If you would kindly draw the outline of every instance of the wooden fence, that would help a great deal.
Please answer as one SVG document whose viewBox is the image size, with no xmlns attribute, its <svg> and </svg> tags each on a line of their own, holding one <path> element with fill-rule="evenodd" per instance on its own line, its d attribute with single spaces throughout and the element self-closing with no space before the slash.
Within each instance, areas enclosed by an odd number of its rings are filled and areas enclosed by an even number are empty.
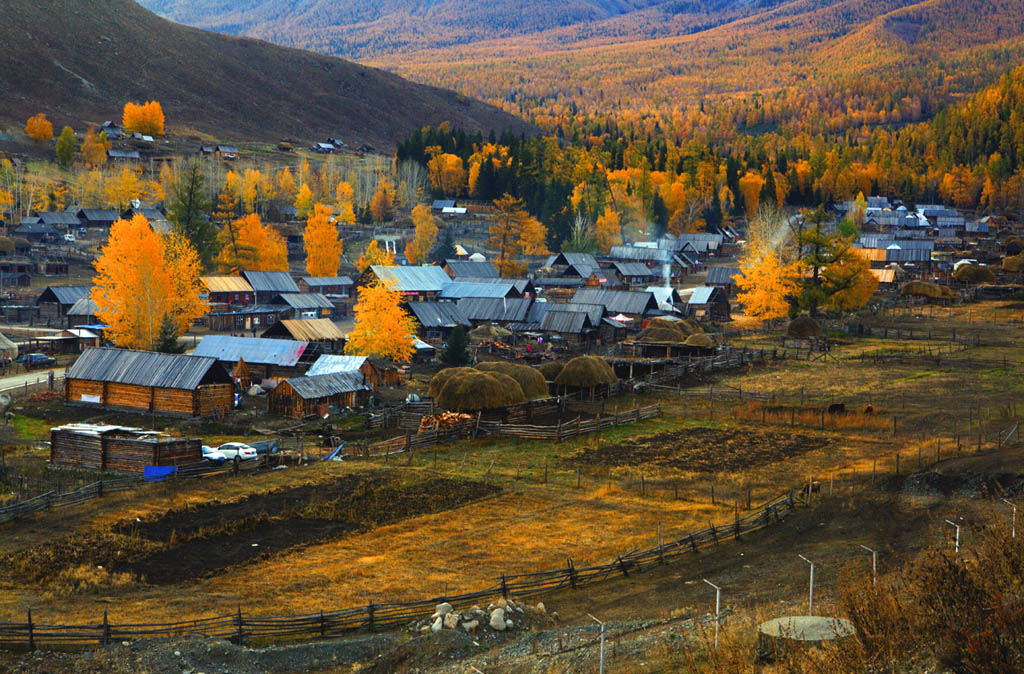
<svg viewBox="0 0 1024 674">
<path fill-rule="evenodd" d="M 521 424 L 505 424 L 494 422 L 480 422 L 480 430 L 489 434 L 530 439 L 549 440 L 560 442 L 577 436 L 596 432 L 601 430 L 656 417 L 662 412 L 659 404 L 640 407 L 625 412 L 600 415 L 583 421 L 579 418 L 553 426 L 541 426 Z"/>
<path fill-rule="evenodd" d="M 438 603 L 447 602 L 457 607 L 485 602 L 496 597 L 528 598 L 565 588 L 575 589 L 613 578 L 646 571 L 781 521 L 804 500 L 791 493 L 774 499 L 742 517 L 737 514 L 732 522 L 715 526 L 642 550 L 632 550 L 603 565 L 576 568 L 571 559 L 562 568 L 532 573 L 501 576 L 494 585 L 477 591 L 410 602 L 370 603 L 365 606 L 300 615 L 272 617 L 245 615 L 240 608 L 235 614 L 166 623 L 112 623 L 105 609 L 101 620 L 88 624 L 53 624 L 35 622 L 29 610 L 24 622 L 0 622 L 0 648 L 56 648 L 104 646 L 122 640 L 192 636 L 228 639 L 236 643 L 263 641 L 293 641 L 322 638 L 355 631 L 401 627 L 431 614 Z"/>
</svg>

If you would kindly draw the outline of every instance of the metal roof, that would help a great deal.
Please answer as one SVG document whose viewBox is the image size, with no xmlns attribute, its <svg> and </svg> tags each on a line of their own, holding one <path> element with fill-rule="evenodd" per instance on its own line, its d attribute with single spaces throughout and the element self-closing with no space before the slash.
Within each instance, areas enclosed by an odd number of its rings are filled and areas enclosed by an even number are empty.
<svg viewBox="0 0 1024 674">
<path fill-rule="evenodd" d="M 439 298 L 443 299 L 480 298 L 502 298 L 507 297 L 512 298 L 520 296 L 514 282 L 498 283 L 476 283 L 453 281 L 446 285 L 439 293 Z"/>
<path fill-rule="evenodd" d="M 742 276 L 739 268 L 729 267 L 709 267 L 708 271 L 706 283 L 710 285 L 731 285 L 736 282 L 732 277 L 737 275 Z"/>
<path fill-rule="evenodd" d="M 141 159 L 140 153 L 136 150 L 131 150 L 111 149 L 107 151 L 107 156 L 110 158 L 133 159 Z"/>
<path fill-rule="evenodd" d="M 312 287 L 339 286 L 351 286 L 355 282 L 348 276 L 324 277 L 307 277 L 300 278 L 309 286 Z"/>
<path fill-rule="evenodd" d="M 333 309 L 333 303 L 326 297 L 322 294 L 316 293 L 282 293 L 275 298 L 275 304 L 277 299 L 295 309 L 306 309 L 329 308 Z"/>
<path fill-rule="evenodd" d="M 218 380 L 229 381 L 227 375 L 214 359 L 190 355 L 170 354 L 109 348 L 87 348 L 72 366 L 67 375 L 68 380 L 76 379 L 175 389 L 194 390 L 206 379 L 212 368 Z"/>
<path fill-rule="evenodd" d="M 245 316 L 273 314 L 281 314 L 289 311 L 289 307 L 281 305 L 267 305 L 253 305 L 245 307 L 236 311 L 222 312 L 211 312 L 207 315 L 214 316 Z"/>
<path fill-rule="evenodd" d="M 644 264 L 639 262 L 631 262 L 613 261 L 612 264 L 616 272 L 623 277 L 629 277 L 642 276 L 646 277 L 658 275 L 658 272 L 653 271 Z"/>
<path fill-rule="evenodd" d="M 599 266 L 595 256 L 589 253 L 560 253 L 549 256 L 544 265 L 545 267 L 562 266 L 569 266 L 588 267 L 595 268 Z"/>
<path fill-rule="evenodd" d="M 77 214 L 79 219 L 89 222 L 99 222 L 104 223 L 108 222 L 112 223 L 119 219 L 119 215 L 116 209 L 80 209 Z"/>
<path fill-rule="evenodd" d="M 432 205 L 432 209 L 440 210 L 444 208 L 448 208 L 455 207 L 457 201 L 453 200 L 435 200 Z"/>
<path fill-rule="evenodd" d="M 95 315 L 99 309 L 98 304 L 89 297 L 83 297 L 75 302 L 74 305 L 66 312 L 70 316 L 74 315 L 87 316 Z"/>
<path fill-rule="evenodd" d="M 695 305 L 700 305 L 707 304 L 717 297 L 723 297 L 724 290 L 717 286 L 701 286 L 694 289 L 689 299 L 688 304 Z"/>
<path fill-rule="evenodd" d="M 76 286 L 68 285 L 66 286 L 48 286 L 36 300 L 36 304 L 47 302 L 56 302 L 60 304 L 73 305 L 80 299 L 88 297 L 92 288 L 91 286 Z"/>
<path fill-rule="evenodd" d="M 357 372 L 341 372 L 343 373 L 327 374 L 315 376 L 301 376 L 289 378 L 286 381 L 301 398 L 306 400 L 323 398 L 344 393 L 363 390 L 367 391 L 372 390 L 361 373 Z"/>
<path fill-rule="evenodd" d="M 596 304 L 604 305 L 609 313 L 616 314 L 620 313 L 638 315 L 642 315 L 658 309 L 657 301 L 650 292 L 642 291 L 618 291 L 593 288 L 581 288 L 574 294 L 573 303 Z"/>
<path fill-rule="evenodd" d="M 675 257 L 672 250 L 631 246 L 613 246 L 608 256 L 608 258 L 631 261 L 652 261 L 665 264 L 671 264 L 678 261 Z"/>
<path fill-rule="evenodd" d="M 595 304 L 571 302 L 569 303 L 552 303 L 547 311 L 566 311 L 586 314 L 593 325 L 597 325 L 607 312 L 606 308 L 600 304 Z"/>
<path fill-rule="evenodd" d="M 461 277 L 492 278 L 497 278 L 501 275 L 495 266 L 487 260 L 482 262 L 465 260 L 449 259 L 445 261 L 454 279 L 458 280 Z"/>
<path fill-rule="evenodd" d="M 422 327 L 433 328 L 449 328 L 461 325 L 468 327 L 472 325 L 455 302 L 410 302 L 406 306 L 414 315 Z"/>
<path fill-rule="evenodd" d="M 898 249 L 886 249 L 886 262 L 930 262 L 932 250 L 911 248 L 902 248 Z"/>
<path fill-rule="evenodd" d="M 345 339 L 345 334 L 329 319 L 323 318 L 315 319 L 288 319 L 280 321 L 269 328 L 264 334 L 270 331 L 276 331 L 282 328 L 297 341 L 310 341 L 341 340 Z"/>
<path fill-rule="evenodd" d="M 452 281 L 441 267 L 429 265 L 417 266 L 394 266 L 372 265 L 371 269 L 374 275 L 383 280 L 393 281 L 392 290 L 403 292 L 438 292 Z"/>
<path fill-rule="evenodd" d="M 242 274 L 249 283 L 254 291 L 261 292 L 299 293 L 300 290 L 290 275 L 286 272 L 250 271 L 243 271 Z"/>
<path fill-rule="evenodd" d="M 681 297 L 676 289 L 672 287 L 660 286 L 648 286 L 645 290 L 653 295 L 660 306 L 664 304 L 673 304 L 682 302 Z"/>
<path fill-rule="evenodd" d="M 81 223 L 78 217 L 74 212 L 64 211 L 57 211 L 53 212 L 41 212 L 37 215 L 43 223 L 54 226 L 61 225 L 68 225 L 77 226 Z"/>
<path fill-rule="evenodd" d="M 253 288 L 243 277 L 237 276 L 205 276 L 200 278 L 210 292 L 253 292 Z"/>
<path fill-rule="evenodd" d="M 192 354 L 198 356 L 211 357 L 221 361 L 236 363 L 241 357 L 247 363 L 288 367 L 296 365 L 303 354 L 310 346 L 309 342 L 276 339 L 226 336 L 222 335 L 210 335 L 203 338 Z"/>
<path fill-rule="evenodd" d="M 587 313 L 583 312 L 566 311 L 558 310 L 550 310 L 545 313 L 540 328 L 542 331 L 560 333 L 573 334 L 578 334 L 593 326 Z"/>
<path fill-rule="evenodd" d="M 12 231 L 16 235 L 29 235 L 33 234 L 40 235 L 56 235 L 58 232 L 52 225 L 41 221 L 35 222 L 27 221 L 27 218 L 16 228 Z"/>
<path fill-rule="evenodd" d="M 325 354 L 319 357 L 308 370 L 306 376 L 314 376 L 350 372 L 357 372 L 367 360 L 366 356 L 331 355 Z"/>
<path fill-rule="evenodd" d="M 585 281 L 579 277 L 539 277 L 534 279 L 534 285 L 539 288 L 570 287 L 581 287 Z"/>
<path fill-rule="evenodd" d="M 533 300 L 529 298 L 504 299 L 500 298 L 467 298 L 458 300 L 457 306 L 468 320 L 473 321 L 520 322 L 525 321 Z"/>
</svg>

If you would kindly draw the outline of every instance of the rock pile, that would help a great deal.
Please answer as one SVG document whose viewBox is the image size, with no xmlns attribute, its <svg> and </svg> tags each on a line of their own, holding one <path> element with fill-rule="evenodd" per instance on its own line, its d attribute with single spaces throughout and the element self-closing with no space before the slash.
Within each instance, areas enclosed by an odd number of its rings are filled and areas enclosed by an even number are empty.
<svg viewBox="0 0 1024 674">
<path fill-rule="evenodd" d="M 542 602 L 533 607 L 502 598 L 489 605 L 484 609 L 476 605 L 462 612 L 458 612 L 447 602 L 437 605 L 434 613 L 428 618 L 413 623 L 411 631 L 422 633 L 438 632 L 444 629 L 455 630 L 462 630 L 472 635 L 476 635 L 480 629 L 487 629 L 493 632 L 503 632 L 525 627 L 531 616 L 538 616 L 547 614 Z"/>
</svg>

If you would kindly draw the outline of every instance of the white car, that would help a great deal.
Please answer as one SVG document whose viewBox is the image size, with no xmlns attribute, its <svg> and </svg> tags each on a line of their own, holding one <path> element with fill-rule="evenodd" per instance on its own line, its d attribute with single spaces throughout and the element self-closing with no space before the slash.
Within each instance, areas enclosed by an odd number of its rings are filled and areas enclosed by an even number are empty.
<svg viewBox="0 0 1024 674">
<path fill-rule="evenodd" d="M 256 460 L 258 455 L 256 449 L 244 443 L 238 442 L 231 442 L 220 445 L 216 450 L 223 454 L 227 460 L 233 461 L 237 458 L 242 461 L 247 460 Z"/>
<path fill-rule="evenodd" d="M 218 465 L 222 465 L 226 462 L 227 458 L 224 453 L 203 444 L 202 451 L 203 458 L 212 464 Z"/>
<path fill-rule="evenodd" d="M 76 240 L 74 234 L 70 233 L 66 233 L 63 238 L 66 243 L 75 243 Z"/>
</svg>

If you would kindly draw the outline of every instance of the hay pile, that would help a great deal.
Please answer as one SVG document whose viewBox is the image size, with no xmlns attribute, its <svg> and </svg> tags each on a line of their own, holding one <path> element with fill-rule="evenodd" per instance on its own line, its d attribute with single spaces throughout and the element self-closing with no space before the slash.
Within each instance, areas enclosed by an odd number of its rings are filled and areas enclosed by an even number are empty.
<svg viewBox="0 0 1024 674">
<path fill-rule="evenodd" d="M 1018 236 L 1010 236 L 1003 244 L 1003 248 L 1007 256 L 1016 256 L 1024 252 L 1024 242 Z"/>
<path fill-rule="evenodd" d="M 442 389 L 449 379 L 457 374 L 476 371 L 470 367 L 450 367 L 441 370 L 434 375 L 428 385 L 428 395 L 436 399 L 439 395 Z"/>
<path fill-rule="evenodd" d="M 685 341 L 685 345 L 705 348 L 715 348 L 716 344 L 712 338 L 706 334 L 695 334 L 688 337 Z"/>
<path fill-rule="evenodd" d="M 799 316 L 792 320 L 787 328 L 787 337 L 796 338 L 822 337 L 824 333 L 819 323 L 808 315 L 804 314 Z"/>
<path fill-rule="evenodd" d="M 437 397 L 438 402 L 443 408 L 456 411 L 474 411 L 501 408 L 526 402 L 525 396 L 517 381 L 500 372 L 484 372 L 465 367 L 465 371 L 459 372 L 449 377 Z"/>
<path fill-rule="evenodd" d="M 966 264 L 960 266 L 953 274 L 954 278 L 961 282 L 974 283 L 990 283 L 996 281 L 996 276 L 990 268 L 971 264 Z"/>
<path fill-rule="evenodd" d="M 926 297 L 934 299 L 953 298 L 953 293 L 950 288 L 929 282 L 917 280 L 906 282 L 899 291 L 901 295 Z"/>
<path fill-rule="evenodd" d="M 1024 254 L 1020 254 L 1008 257 L 1007 257 L 1002 260 L 1002 268 L 1004 271 L 1018 273 L 1024 270 Z"/>
<path fill-rule="evenodd" d="M 655 318 L 648 322 L 647 328 L 662 327 L 677 330 L 682 332 L 684 336 L 701 333 L 704 331 L 697 322 L 691 319 L 687 319 L 671 320 L 659 317 Z"/>
<path fill-rule="evenodd" d="M 686 340 L 686 335 L 680 330 L 676 328 L 670 328 L 659 326 L 649 326 L 637 335 L 636 341 L 645 342 L 682 342 Z"/>
<path fill-rule="evenodd" d="M 603 385 L 609 385 L 618 381 L 616 374 L 604 359 L 596 356 L 580 356 L 568 361 L 554 380 L 557 385 L 578 388 L 584 388 L 588 389 Z"/>
<path fill-rule="evenodd" d="M 550 397 L 545 377 L 539 370 L 529 366 L 500 361 L 479 363 L 476 367 L 477 370 L 487 372 L 497 372 L 509 376 L 518 383 L 527 400 L 532 400 Z"/>
<path fill-rule="evenodd" d="M 552 361 L 542 364 L 539 369 L 546 381 L 553 381 L 564 368 L 564 363 L 560 361 Z"/>
<path fill-rule="evenodd" d="M 497 325 L 482 325 L 467 332 L 467 337 L 472 341 L 477 341 L 492 340 L 499 341 L 507 339 L 514 334 L 510 331 Z"/>
</svg>

